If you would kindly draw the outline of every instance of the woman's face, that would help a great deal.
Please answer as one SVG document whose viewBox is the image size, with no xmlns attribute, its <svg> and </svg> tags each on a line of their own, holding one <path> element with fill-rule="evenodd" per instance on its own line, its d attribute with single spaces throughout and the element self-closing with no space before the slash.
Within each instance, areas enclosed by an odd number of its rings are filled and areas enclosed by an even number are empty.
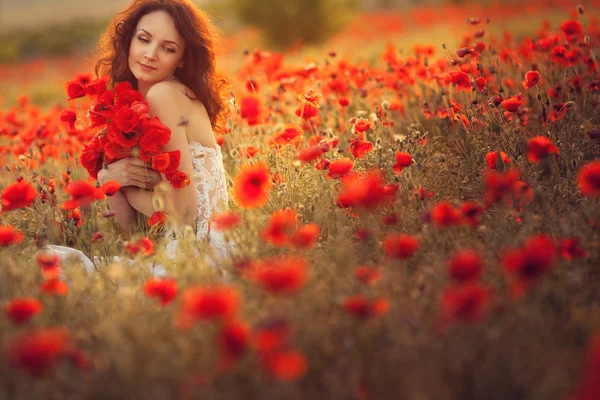
<svg viewBox="0 0 600 400">
<path fill-rule="evenodd" d="M 184 41 L 179 34 L 172 18 L 169 14 L 163 11 L 154 11 L 141 17 L 136 27 L 129 50 L 128 63 L 130 69 L 139 83 L 152 84 L 165 80 L 173 74 L 178 66 L 182 66 L 181 62 L 184 52 Z"/>
</svg>

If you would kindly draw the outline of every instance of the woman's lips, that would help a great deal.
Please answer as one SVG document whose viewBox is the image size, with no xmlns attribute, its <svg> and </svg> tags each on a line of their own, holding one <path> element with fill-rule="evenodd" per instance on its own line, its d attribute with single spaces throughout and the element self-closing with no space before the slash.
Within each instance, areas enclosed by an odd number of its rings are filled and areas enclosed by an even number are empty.
<svg viewBox="0 0 600 400">
<path fill-rule="evenodd" d="M 153 71 L 157 68 L 152 68 L 148 67 L 143 64 L 139 63 L 140 67 L 145 71 Z"/>
</svg>

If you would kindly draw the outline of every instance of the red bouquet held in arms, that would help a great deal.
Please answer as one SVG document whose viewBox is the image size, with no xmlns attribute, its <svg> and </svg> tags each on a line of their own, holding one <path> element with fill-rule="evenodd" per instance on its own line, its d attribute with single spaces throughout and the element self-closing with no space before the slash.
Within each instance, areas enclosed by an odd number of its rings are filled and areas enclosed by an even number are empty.
<svg viewBox="0 0 600 400">
<path fill-rule="evenodd" d="M 104 163 L 109 164 L 126 157 L 139 157 L 142 161 L 151 163 L 152 168 L 162 173 L 174 188 L 186 187 L 191 183 L 188 175 L 178 170 L 181 156 L 180 151 L 163 152 L 163 148 L 170 140 L 171 132 L 169 128 L 161 123 L 157 117 L 149 118 L 149 106 L 142 94 L 134 89 L 128 81 L 118 83 L 113 90 L 106 88 L 107 76 L 92 80 L 91 75 L 79 74 L 75 80 L 65 83 L 69 101 L 87 95 L 95 101 L 88 111 L 89 128 L 97 131 L 88 144 L 84 144 L 80 160 L 90 175 L 96 179 L 99 171 L 103 168 Z"/>
</svg>

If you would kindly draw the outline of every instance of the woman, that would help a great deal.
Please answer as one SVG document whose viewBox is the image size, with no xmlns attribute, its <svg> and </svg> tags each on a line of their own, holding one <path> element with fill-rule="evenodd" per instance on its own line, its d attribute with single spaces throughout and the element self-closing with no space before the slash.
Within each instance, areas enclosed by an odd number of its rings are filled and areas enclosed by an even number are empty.
<svg viewBox="0 0 600 400">
<path fill-rule="evenodd" d="M 171 139 L 162 151 L 181 151 L 181 161 L 179 169 L 190 177 L 190 186 L 171 190 L 172 212 L 169 216 L 181 224 L 196 227 L 198 240 L 207 240 L 220 257 L 227 253 L 226 242 L 218 232 L 210 231 L 211 214 L 226 211 L 228 200 L 226 182 L 220 149 L 213 134 L 213 129 L 226 109 L 219 93 L 222 82 L 216 78 L 214 45 L 209 20 L 189 0 L 134 0 L 126 10 L 116 15 L 101 39 L 99 46 L 101 56 L 96 65 L 95 71 L 97 76 L 109 75 L 109 86 L 128 80 L 147 100 L 151 117 L 157 116 L 171 131 Z M 97 175 L 100 185 L 109 180 L 117 180 L 123 187 L 107 201 L 116 221 L 126 230 L 131 232 L 136 211 L 150 217 L 155 211 L 152 198 L 153 192 L 146 190 L 167 179 L 158 172 L 147 168 L 144 162 L 136 158 L 125 158 L 107 166 Z M 49 249 L 59 253 L 64 258 L 74 255 L 82 260 L 88 269 L 94 268 L 91 261 L 77 250 L 51 245 Z M 168 254 L 174 258 L 178 239 L 172 239 L 167 248 Z"/>
</svg>

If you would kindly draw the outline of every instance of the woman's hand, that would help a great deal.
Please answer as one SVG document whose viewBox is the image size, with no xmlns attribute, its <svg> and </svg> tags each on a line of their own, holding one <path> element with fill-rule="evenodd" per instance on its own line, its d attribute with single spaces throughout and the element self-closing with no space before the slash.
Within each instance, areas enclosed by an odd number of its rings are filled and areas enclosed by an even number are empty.
<svg viewBox="0 0 600 400">
<path fill-rule="evenodd" d="M 161 181 L 161 177 L 160 173 L 150 168 L 150 164 L 144 162 L 138 158 L 128 157 L 117 161 L 109 165 L 104 169 L 100 170 L 98 174 L 98 182 L 102 185 L 110 180 L 116 181 L 122 186 L 135 186 L 146 189 L 151 189 Z"/>
</svg>

